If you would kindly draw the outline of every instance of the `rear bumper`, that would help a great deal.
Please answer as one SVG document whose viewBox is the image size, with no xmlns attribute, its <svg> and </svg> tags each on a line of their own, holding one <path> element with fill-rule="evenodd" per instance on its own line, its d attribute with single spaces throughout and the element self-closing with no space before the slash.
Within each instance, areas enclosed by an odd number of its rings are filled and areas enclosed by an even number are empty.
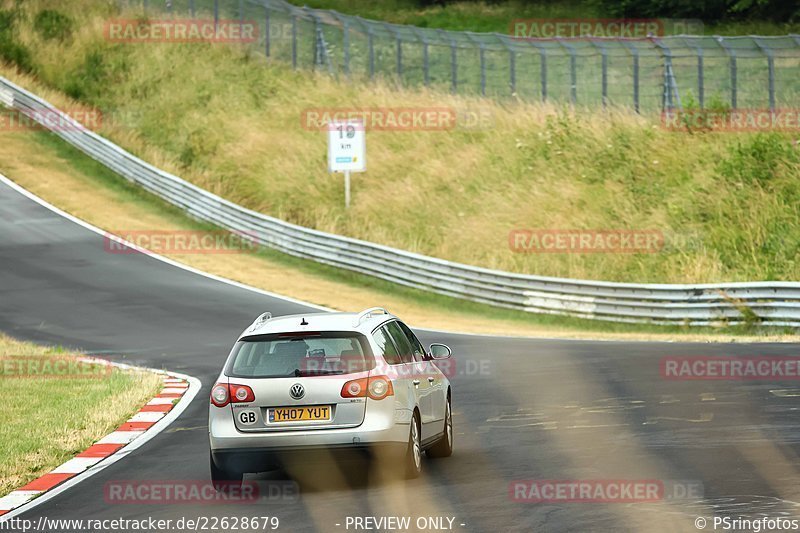
<svg viewBox="0 0 800 533">
<path fill-rule="evenodd" d="M 303 464 L 329 464 L 333 461 L 339 462 L 373 460 L 401 457 L 406 452 L 407 443 L 389 442 L 390 443 L 345 444 L 322 446 L 310 445 L 299 447 L 271 447 L 258 449 L 254 448 L 233 448 L 221 450 L 211 450 L 212 458 L 217 467 L 228 471 L 249 472 L 257 472 L 281 467 L 296 462 Z"/>
</svg>

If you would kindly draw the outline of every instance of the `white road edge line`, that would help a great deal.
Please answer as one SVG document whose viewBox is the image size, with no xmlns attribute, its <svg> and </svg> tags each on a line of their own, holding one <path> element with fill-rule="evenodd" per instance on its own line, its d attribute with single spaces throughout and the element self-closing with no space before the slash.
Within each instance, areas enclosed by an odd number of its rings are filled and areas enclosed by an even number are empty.
<svg viewBox="0 0 800 533">
<path fill-rule="evenodd" d="M 202 387 L 201 381 L 194 377 L 179 373 L 142 367 L 135 367 L 109 362 L 113 366 L 123 366 L 127 369 L 133 368 L 158 374 L 181 378 L 190 383 L 187 391 L 181 398 L 178 404 L 159 421 L 149 428 L 140 436 L 113 454 L 105 458 L 100 462 L 68 480 L 38 497 L 0 517 L 0 524 L 20 514 L 27 512 L 57 496 L 67 490 L 126 457 L 158 435 L 172 423 L 191 403 Z"/>
<path fill-rule="evenodd" d="M 101 236 L 107 236 L 122 244 L 167 264 L 206 278 L 277 299 L 305 306 L 322 311 L 333 312 L 337 310 L 261 289 L 226 278 L 202 271 L 145 249 L 123 239 L 115 236 L 52 205 L 19 185 L 4 175 L 0 173 L 0 181 L 24 196 L 45 208 Z M 660 342 L 669 343 L 682 341 L 653 341 L 633 340 L 582 338 L 540 337 L 486 334 L 426 328 L 422 327 L 412 327 L 417 330 L 452 335 L 482 337 L 519 339 L 543 341 L 584 342 L 603 342 L 607 343 L 622 342 L 635 343 L 639 342 L 648 343 L 656 343 Z"/>
</svg>

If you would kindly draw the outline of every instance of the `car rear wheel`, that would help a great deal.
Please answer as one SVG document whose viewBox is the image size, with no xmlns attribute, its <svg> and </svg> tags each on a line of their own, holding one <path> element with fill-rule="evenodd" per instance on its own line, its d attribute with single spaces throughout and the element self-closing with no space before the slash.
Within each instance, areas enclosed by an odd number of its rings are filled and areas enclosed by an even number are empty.
<svg viewBox="0 0 800 533">
<path fill-rule="evenodd" d="M 446 405 L 444 425 L 444 435 L 436 444 L 427 450 L 427 456 L 434 458 L 440 458 L 452 456 L 453 446 L 453 430 L 451 406 L 451 402 L 448 397 Z"/>
<path fill-rule="evenodd" d="M 243 479 L 243 472 L 235 472 L 217 467 L 211 455 L 210 460 L 210 467 L 212 483 L 215 489 L 219 492 L 225 492 L 240 487 Z"/>
<path fill-rule="evenodd" d="M 420 439 L 420 426 L 419 415 L 415 412 L 410 426 L 408 446 L 405 461 L 405 474 L 407 479 L 413 479 L 418 477 L 421 472 L 421 459 L 422 451 Z"/>
</svg>

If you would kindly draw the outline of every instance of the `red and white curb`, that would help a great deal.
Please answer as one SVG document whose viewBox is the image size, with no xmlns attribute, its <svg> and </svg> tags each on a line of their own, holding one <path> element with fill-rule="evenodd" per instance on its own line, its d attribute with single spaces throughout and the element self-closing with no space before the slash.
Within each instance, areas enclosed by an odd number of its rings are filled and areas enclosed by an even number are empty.
<svg viewBox="0 0 800 533">
<path fill-rule="evenodd" d="M 70 487 L 107 467 L 142 445 L 168 426 L 189 404 L 201 387 L 200 381 L 193 377 L 161 370 L 149 369 L 83 356 L 79 361 L 112 366 L 121 370 L 133 370 L 154 372 L 163 376 L 163 389 L 129 419 L 113 432 L 105 436 L 87 449 L 43 476 L 12 492 L 0 499 L 0 523 L 47 500 Z"/>
</svg>

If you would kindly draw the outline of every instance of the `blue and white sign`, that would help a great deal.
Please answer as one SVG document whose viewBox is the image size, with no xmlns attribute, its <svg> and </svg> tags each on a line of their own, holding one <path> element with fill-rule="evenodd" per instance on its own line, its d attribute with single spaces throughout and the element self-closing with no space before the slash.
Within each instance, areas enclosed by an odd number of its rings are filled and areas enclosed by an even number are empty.
<svg viewBox="0 0 800 533">
<path fill-rule="evenodd" d="M 328 159 L 330 172 L 366 172 L 366 160 L 365 129 L 362 120 L 348 120 L 346 121 L 338 121 L 329 123 L 328 132 Z"/>
</svg>

